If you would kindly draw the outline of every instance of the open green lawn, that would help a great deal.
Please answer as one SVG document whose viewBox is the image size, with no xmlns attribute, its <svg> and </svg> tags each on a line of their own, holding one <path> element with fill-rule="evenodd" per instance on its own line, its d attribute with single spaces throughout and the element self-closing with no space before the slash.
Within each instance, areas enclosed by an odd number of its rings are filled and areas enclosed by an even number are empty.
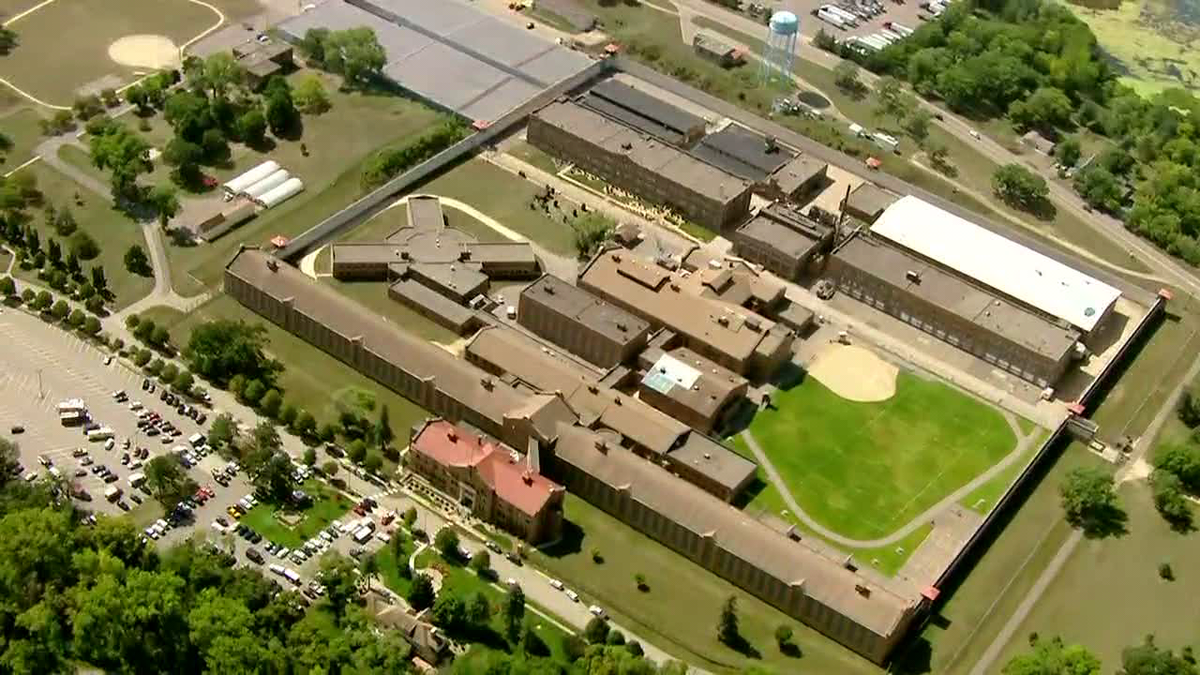
<svg viewBox="0 0 1200 675">
<path fill-rule="evenodd" d="M 378 147 L 417 135 L 436 123 L 439 117 L 433 110 L 414 101 L 394 96 L 337 91 L 337 78 L 324 76 L 333 108 L 320 116 L 304 116 L 304 135 L 297 141 L 277 141 L 276 147 L 265 155 L 239 147 L 235 152 L 234 168 L 214 172 L 223 181 L 234 173 L 251 168 L 269 157 L 303 180 L 306 188 L 303 193 L 268 211 L 211 244 L 188 247 L 168 246 L 175 289 L 184 294 L 195 294 L 203 285 L 214 291 L 219 289 L 223 267 L 241 244 L 258 245 L 278 234 L 295 236 L 346 206 L 361 195 L 360 170 L 363 160 Z M 311 72 L 302 70 L 292 77 L 306 78 Z M 308 156 L 301 154 L 301 144 L 307 146 Z"/>
<path fill-rule="evenodd" d="M 239 304 L 228 296 L 221 294 L 174 323 L 168 325 L 174 345 L 186 345 L 191 328 L 204 321 L 217 318 L 238 319 L 266 327 L 269 341 L 268 351 L 285 365 L 285 370 L 279 381 L 285 400 L 311 412 L 320 423 L 334 420 L 338 411 L 337 401 L 358 390 L 372 393 L 378 406 L 388 405 L 391 426 L 396 438 L 406 438 L 411 426 L 430 414 L 396 393 L 383 387 L 315 347 L 270 323 Z"/>
<path fill-rule="evenodd" d="M 1034 630 L 1043 635 L 1061 635 L 1066 641 L 1082 643 L 1103 660 L 1106 672 L 1113 672 L 1118 665 L 1121 648 L 1139 643 L 1144 635 L 1153 634 L 1158 645 L 1178 650 L 1186 645 L 1200 646 L 1196 628 L 1200 623 L 1200 604 L 1195 600 L 1200 592 L 1200 571 L 1195 562 L 1200 559 L 1200 535 L 1174 533 L 1154 508 L 1148 484 L 1141 481 L 1124 485 L 1119 494 L 1129 515 L 1128 533 L 1122 537 L 1095 541 L 1084 539 L 1024 622 L 998 663 L 1004 663 L 1016 653 L 1028 649 L 1024 637 Z M 1163 561 L 1171 564 L 1176 578 L 1173 582 L 1160 579 L 1157 567 Z"/>
<path fill-rule="evenodd" d="M 289 527 L 275 517 L 277 509 L 274 505 L 261 503 L 253 508 L 243 516 L 240 522 L 249 526 L 267 539 L 294 549 L 299 547 L 353 507 L 352 501 L 320 481 L 310 480 L 304 483 L 302 487 L 313 499 L 312 505 L 303 510 L 304 518 L 294 527 Z"/>
<path fill-rule="evenodd" d="M 468 204 L 513 230 L 557 253 L 575 256 L 573 233 L 568 224 L 547 218 L 540 209 L 529 209 L 534 195 L 541 191 L 537 186 L 483 160 L 476 158 L 459 164 L 442 173 L 432 180 L 416 187 L 413 191 L 458 199 Z M 448 213 L 454 210 L 446 207 Z"/>
<path fill-rule="evenodd" d="M 112 42 L 124 36 L 145 34 L 166 36 L 178 46 L 197 36 L 221 20 L 217 13 L 201 4 L 182 0 L 62 0 L 48 4 L 10 25 L 20 36 L 19 46 L 0 61 L 0 75 L 37 98 L 55 105 L 71 105 L 77 88 L 105 79 L 103 86 L 120 87 L 133 79 L 138 69 L 118 64 L 109 57 L 108 48 Z"/>
<path fill-rule="evenodd" d="M 537 148 L 525 141 L 520 141 L 515 143 L 506 150 L 507 153 L 535 167 L 552 174 L 556 174 L 559 169 L 552 157 L 543 151 Z"/>
<path fill-rule="evenodd" d="M 731 673 L 755 664 L 779 673 L 837 673 L 841 675 L 862 675 L 882 673 L 879 668 L 636 531 L 571 494 L 565 499 L 565 536 L 559 544 L 531 553 L 532 561 L 583 595 L 584 601 L 599 603 L 620 623 L 671 654 L 715 673 Z M 741 632 L 762 655 L 760 660 L 751 660 L 717 642 L 715 628 L 722 604 L 731 594 L 737 597 Z M 804 657 L 797 659 L 780 654 L 773 637 L 776 626 L 786 623 L 793 628 Z M 650 591 L 642 593 L 635 589 L 634 574 L 645 574 Z M 605 561 L 600 565 L 592 561 L 591 551 L 598 548 Z"/>
<path fill-rule="evenodd" d="M 1063 519 L 1058 489 L 1065 474 L 1077 466 L 1111 466 L 1091 453 L 1081 444 L 1073 443 L 1056 460 L 1025 501 L 986 549 L 958 586 L 943 589 L 944 602 L 923 632 L 898 652 L 895 672 L 912 674 L 967 675 L 1072 530 Z"/>
<path fill-rule="evenodd" d="M 0 164 L 0 173 L 6 173 L 13 170 L 33 157 L 34 148 L 42 139 L 39 122 L 43 118 L 34 110 L 27 107 L 21 107 L 16 109 L 0 118 L 0 131 L 10 138 L 13 144 L 12 148 L 3 154 L 3 160 Z"/>
<path fill-rule="evenodd" d="M 894 576 L 931 531 L 932 527 L 927 524 L 917 528 L 909 535 L 894 544 L 878 548 L 854 548 L 828 541 L 797 518 L 787 505 L 778 489 L 768 479 L 764 470 L 760 468 L 758 472 L 759 484 L 748 491 L 754 496 L 743 507 L 746 512 L 756 516 L 769 514 L 794 526 L 807 537 L 821 540 L 831 547 L 853 555 L 860 564 L 869 565 L 874 569 L 889 576 Z M 738 453 L 750 459 L 755 460 L 741 436 L 736 436 L 727 441 Z"/>
<path fill-rule="evenodd" d="M 811 377 L 776 395 L 772 409 L 757 413 L 749 429 L 782 475 L 800 507 L 824 525 L 852 538 L 871 538 L 887 535 L 993 464 L 1013 449 L 1016 438 L 999 411 L 945 384 L 900 371 L 894 397 L 878 404 L 844 401 Z"/>
<path fill-rule="evenodd" d="M 92 261 L 80 261 L 85 271 L 98 264 L 104 268 L 110 289 L 116 295 L 115 306 L 121 308 L 145 296 L 153 287 L 153 278 L 133 275 L 124 268 L 124 256 L 129 247 L 136 243 L 144 246 L 144 238 L 140 226 L 123 214 L 113 209 L 107 200 L 83 188 L 68 177 L 41 161 L 21 170 L 33 173 L 46 202 L 54 205 L 56 209 L 70 208 L 80 229 L 88 232 L 99 244 L 101 254 Z M 42 209 L 30 210 L 30 224 L 37 228 L 44 247 L 49 238 L 59 236 L 47 225 Z M 36 271 L 29 270 L 18 273 L 21 278 L 36 280 Z M 75 195 L 80 197 L 82 205 L 76 202 Z"/>
<path fill-rule="evenodd" d="M 999 499 L 1034 457 L 1049 434 L 1045 431 L 1038 439 L 1031 443 L 1017 460 L 966 496 L 958 502 L 963 506 L 979 513 L 985 515 L 996 505 Z"/>
</svg>

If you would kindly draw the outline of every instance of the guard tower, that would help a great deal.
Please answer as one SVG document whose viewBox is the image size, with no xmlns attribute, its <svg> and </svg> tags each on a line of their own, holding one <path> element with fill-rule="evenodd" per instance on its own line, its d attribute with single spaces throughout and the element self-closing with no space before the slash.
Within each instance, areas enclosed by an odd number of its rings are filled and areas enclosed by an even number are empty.
<svg viewBox="0 0 1200 675">
<path fill-rule="evenodd" d="M 762 56 L 761 79 L 763 84 L 778 83 L 788 85 L 792 84 L 792 74 L 798 34 L 799 34 L 799 18 L 791 11 L 779 11 L 773 14 L 768 24 L 768 31 Z"/>
</svg>

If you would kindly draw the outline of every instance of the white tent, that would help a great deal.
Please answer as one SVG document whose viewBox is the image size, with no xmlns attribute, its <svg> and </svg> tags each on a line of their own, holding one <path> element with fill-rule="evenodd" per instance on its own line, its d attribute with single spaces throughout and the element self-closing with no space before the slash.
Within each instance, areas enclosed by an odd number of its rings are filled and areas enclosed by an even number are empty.
<svg viewBox="0 0 1200 675">
<path fill-rule="evenodd" d="M 303 183 L 297 178 L 293 177 L 264 194 L 256 200 L 259 205 L 265 208 L 271 208 L 299 193 L 304 189 Z"/>
<path fill-rule="evenodd" d="M 237 195 L 259 181 L 265 178 L 281 168 L 274 160 L 268 160 L 236 177 L 225 183 L 223 187 L 226 192 L 232 195 Z"/>
<path fill-rule="evenodd" d="M 252 200 L 256 200 L 263 195 L 287 181 L 292 176 L 289 172 L 283 169 L 279 169 L 265 178 L 255 183 L 251 186 L 243 191 L 243 195 Z"/>
</svg>

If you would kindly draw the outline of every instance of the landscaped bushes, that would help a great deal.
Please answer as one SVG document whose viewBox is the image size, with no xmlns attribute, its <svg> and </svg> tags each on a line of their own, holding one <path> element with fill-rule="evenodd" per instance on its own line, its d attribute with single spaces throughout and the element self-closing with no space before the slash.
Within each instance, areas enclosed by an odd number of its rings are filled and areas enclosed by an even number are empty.
<svg viewBox="0 0 1200 675">
<path fill-rule="evenodd" d="M 430 158 L 466 137 L 468 133 L 467 128 L 453 120 L 448 120 L 413 141 L 397 146 L 382 148 L 365 161 L 360 182 L 365 189 L 372 189 L 381 185 L 410 168 Z"/>
</svg>

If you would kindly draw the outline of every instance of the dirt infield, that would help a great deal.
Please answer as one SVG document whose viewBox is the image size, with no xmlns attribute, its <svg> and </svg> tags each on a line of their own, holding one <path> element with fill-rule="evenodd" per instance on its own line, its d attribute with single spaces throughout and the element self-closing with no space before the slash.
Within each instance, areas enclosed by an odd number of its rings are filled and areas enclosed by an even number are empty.
<svg viewBox="0 0 1200 675">
<path fill-rule="evenodd" d="M 157 69 L 178 66 L 180 59 L 179 48 L 169 38 L 158 35 L 131 35 L 120 38 L 109 45 L 108 52 L 109 57 L 118 64 L 136 68 Z"/>
<path fill-rule="evenodd" d="M 853 345 L 831 344 L 818 353 L 807 369 L 808 374 L 842 398 L 858 402 L 875 402 L 887 400 L 895 394 L 898 368 L 884 360 L 868 349 Z"/>
</svg>

